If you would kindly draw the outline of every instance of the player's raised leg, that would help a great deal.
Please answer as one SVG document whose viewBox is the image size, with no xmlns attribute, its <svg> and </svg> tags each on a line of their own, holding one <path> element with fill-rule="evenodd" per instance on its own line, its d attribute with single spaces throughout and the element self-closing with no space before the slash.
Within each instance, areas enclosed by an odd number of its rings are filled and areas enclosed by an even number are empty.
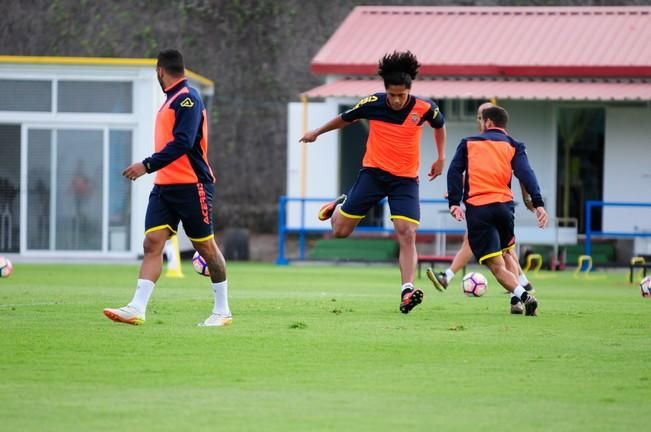
<svg viewBox="0 0 651 432">
<path fill-rule="evenodd" d="M 435 288 L 441 291 L 445 291 L 458 271 L 465 267 L 469 261 L 473 258 L 473 254 L 468 242 L 467 232 L 464 236 L 461 247 L 455 255 L 449 268 L 444 272 L 434 273 L 432 269 L 428 268 L 426 271 L 427 276 L 433 284 Z"/>
<path fill-rule="evenodd" d="M 331 217 L 332 225 L 332 232 L 335 238 L 345 238 L 350 236 L 361 220 L 361 217 L 355 217 L 341 213 L 342 212 L 337 212 Z"/>
<path fill-rule="evenodd" d="M 320 208 L 318 216 L 319 220 L 323 221 L 327 220 L 331 218 L 335 212 L 336 208 L 344 202 L 347 198 L 346 194 L 342 194 L 334 200 L 325 204 Z"/>
</svg>

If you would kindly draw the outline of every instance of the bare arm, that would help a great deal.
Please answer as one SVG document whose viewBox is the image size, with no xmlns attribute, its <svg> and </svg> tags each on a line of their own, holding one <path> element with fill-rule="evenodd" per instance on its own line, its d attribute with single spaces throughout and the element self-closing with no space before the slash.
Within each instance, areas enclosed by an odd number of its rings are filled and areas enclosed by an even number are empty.
<svg viewBox="0 0 651 432">
<path fill-rule="evenodd" d="M 308 132 L 298 141 L 305 143 L 313 142 L 322 134 L 336 129 L 340 129 L 350 124 L 351 123 L 342 119 L 341 116 L 337 116 L 326 123 L 322 126 L 314 130 Z"/>
<path fill-rule="evenodd" d="M 445 156 L 446 136 L 447 134 L 445 124 L 442 128 L 434 129 L 434 140 L 436 145 L 438 158 L 432 165 L 429 173 L 430 181 L 442 174 L 445 164 Z"/>
<path fill-rule="evenodd" d="M 522 182 L 519 182 L 521 188 L 523 201 L 525 205 L 528 210 L 533 212 L 534 208 L 531 197 L 524 186 Z"/>
</svg>

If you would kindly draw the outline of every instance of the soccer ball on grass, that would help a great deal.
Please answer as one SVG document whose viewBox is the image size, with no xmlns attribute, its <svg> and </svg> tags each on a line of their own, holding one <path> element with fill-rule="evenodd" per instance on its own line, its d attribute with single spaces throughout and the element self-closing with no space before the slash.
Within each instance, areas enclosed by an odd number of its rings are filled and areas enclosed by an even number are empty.
<svg viewBox="0 0 651 432">
<path fill-rule="evenodd" d="M 13 271 L 13 267 L 11 261 L 7 258 L 0 256 L 0 277 L 5 278 L 9 277 Z"/>
<path fill-rule="evenodd" d="M 199 274 L 206 277 L 210 276 L 209 269 L 207 264 L 204 258 L 197 252 L 195 252 L 192 259 L 193 269 Z"/>
<path fill-rule="evenodd" d="M 484 295 L 487 289 L 487 281 L 485 277 L 480 273 L 476 272 L 467 273 L 463 278 L 462 286 L 464 294 L 468 296 L 475 297 L 479 297 Z"/>
<path fill-rule="evenodd" d="M 641 295 L 644 297 L 651 298 L 651 276 L 647 276 L 641 280 L 640 285 Z"/>
</svg>

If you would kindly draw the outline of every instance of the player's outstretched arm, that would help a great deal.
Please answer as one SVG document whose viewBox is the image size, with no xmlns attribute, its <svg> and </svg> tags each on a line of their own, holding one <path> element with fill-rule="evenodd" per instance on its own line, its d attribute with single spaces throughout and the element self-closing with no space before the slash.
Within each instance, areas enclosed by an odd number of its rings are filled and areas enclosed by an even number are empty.
<svg viewBox="0 0 651 432">
<path fill-rule="evenodd" d="M 346 126 L 350 123 L 342 119 L 341 116 L 337 116 L 319 128 L 313 130 L 306 133 L 298 142 L 306 143 L 313 142 L 322 134 L 333 130 L 342 128 Z"/>
</svg>

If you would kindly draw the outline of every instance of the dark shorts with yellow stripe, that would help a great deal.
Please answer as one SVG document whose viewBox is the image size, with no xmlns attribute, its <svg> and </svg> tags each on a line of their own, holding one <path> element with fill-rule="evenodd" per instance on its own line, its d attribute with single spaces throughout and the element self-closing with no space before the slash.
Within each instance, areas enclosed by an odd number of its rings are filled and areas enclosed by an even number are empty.
<svg viewBox="0 0 651 432">
<path fill-rule="evenodd" d="M 176 234 L 179 222 L 183 223 L 184 230 L 189 238 L 196 241 L 203 241 L 213 237 L 212 218 L 212 199 L 214 191 L 214 184 L 196 183 L 198 184 L 168 185 L 155 185 L 150 193 L 145 222 L 145 233 L 167 228 Z"/>
<path fill-rule="evenodd" d="M 371 208 L 387 196 L 392 219 L 403 219 L 418 224 L 420 219 L 419 191 L 418 178 L 399 177 L 377 168 L 361 168 L 356 181 L 348 193 L 346 201 L 340 208 L 340 212 L 346 217 L 362 219 Z"/>
<path fill-rule="evenodd" d="M 478 206 L 466 204 L 466 215 L 469 245 L 473 253 L 481 264 L 486 259 L 494 256 L 501 255 L 504 251 L 514 247 L 515 242 L 514 229 L 514 202 L 508 202 L 506 203 L 497 203 Z"/>
</svg>

